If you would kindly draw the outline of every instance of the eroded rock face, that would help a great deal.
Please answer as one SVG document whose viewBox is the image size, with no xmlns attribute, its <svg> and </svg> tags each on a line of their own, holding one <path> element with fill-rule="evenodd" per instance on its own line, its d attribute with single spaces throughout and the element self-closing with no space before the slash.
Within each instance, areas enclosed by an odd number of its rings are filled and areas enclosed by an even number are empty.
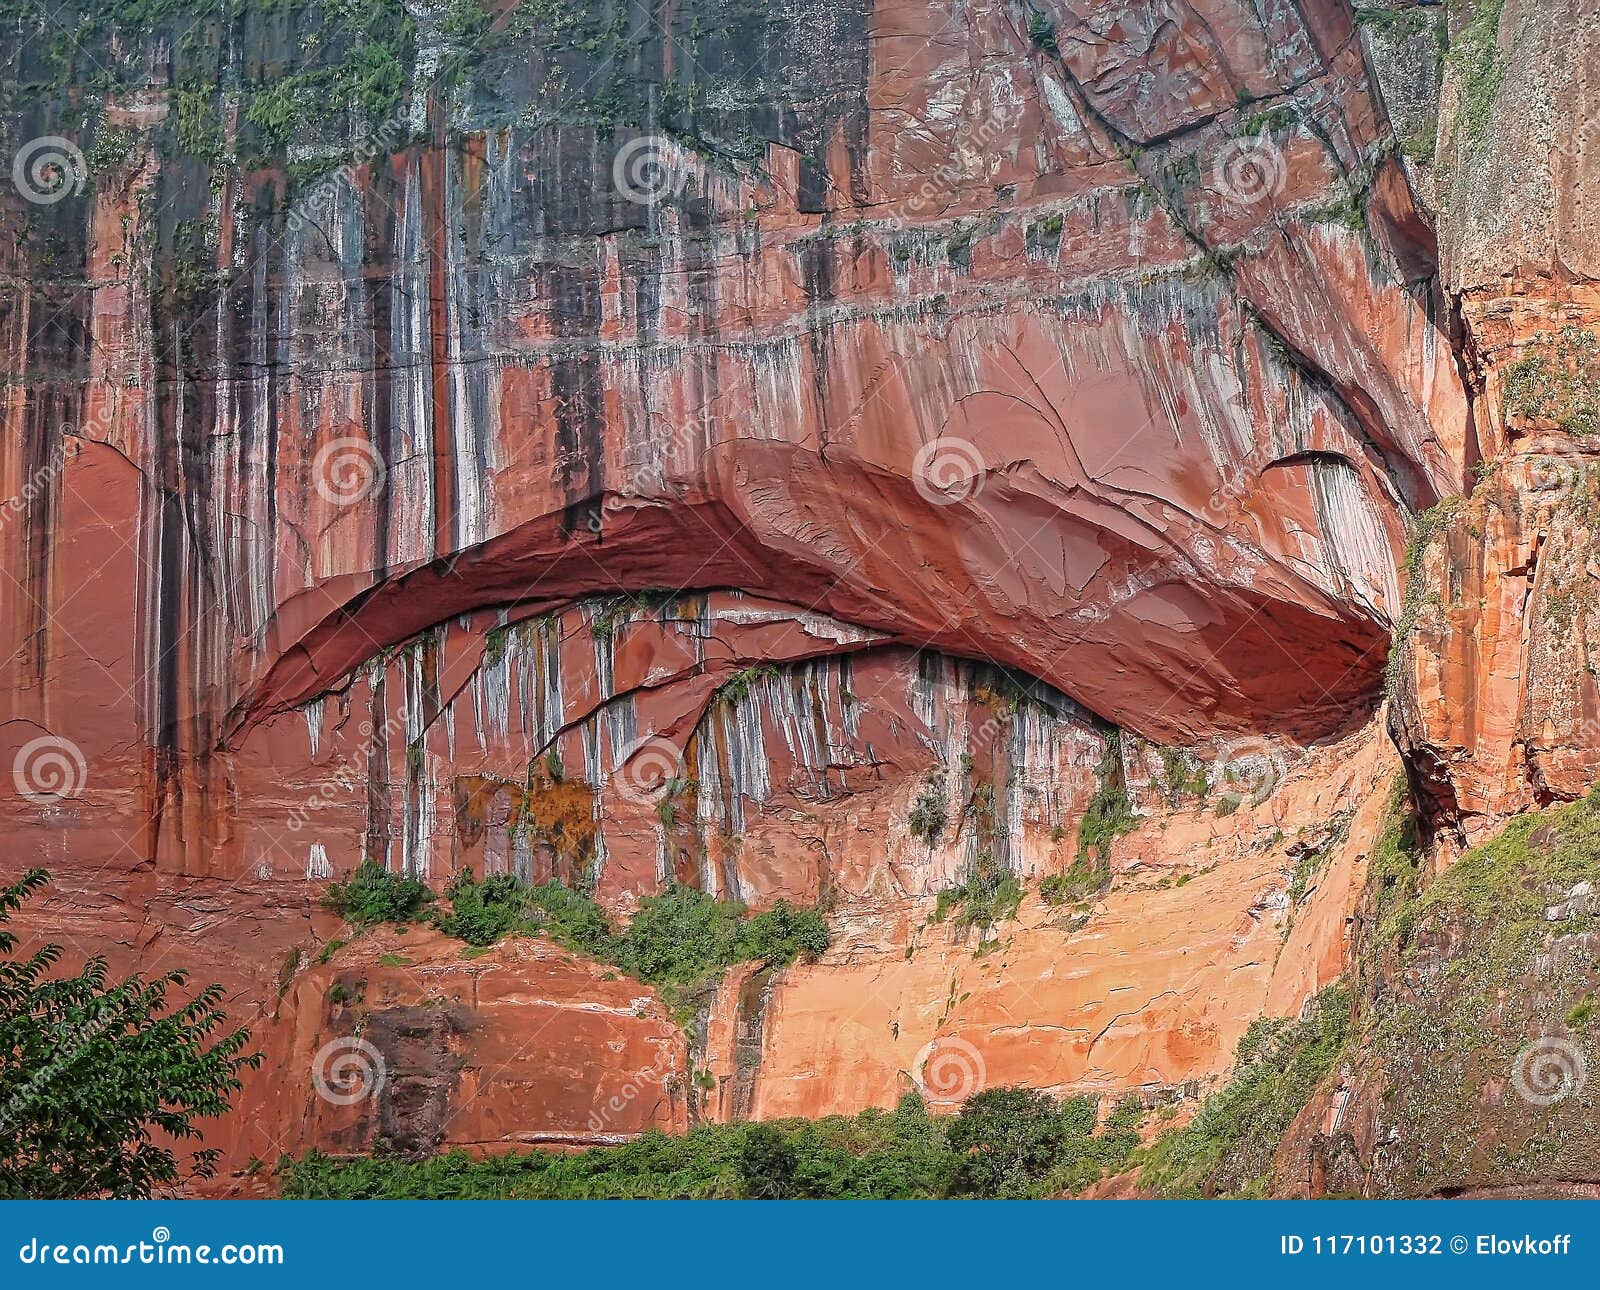
<svg viewBox="0 0 1600 1290">
<path fill-rule="evenodd" d="M 1592 530 L 1596 491 L 1595 339 L 1600 325 L 1593 196 L 1598 157 L 1595 88 L 1600 69 L 1591 5 L 1532 5 L 1510 0 L 1503 7 L 1477 6 L 1455 18 L 1459 37 L 1487 50 L 1479 75 L 1447 80 L 1439 156 L 1441 235 L 1447 281 L 1459 307 L 1474 398 L 1474 425 L 1482 457 L 1470 501 L 1449 503 L 1425 526 L 1403 640 L 1395 661 L 1394 732 L 1415 768 L 1431 815 L 1450 847 L 1490 837 L 1511 815 L 1582 795 L 1600 774 L 1599 706 L 1589 642 L 1600 566 Z"/>
<path fill-rule="evenodd" d="M 673 880 L 753 904 L 829 902 L 841 948 L 777 981 L 728 978 L 703 1045 L 719 1083 L 704 1115 L 817 1113 L 891 1101 L 924 1045 L 957 1037 L 987 1053 L 991 1080 L 1101 1089 L 1212 1079 L 1257 1011 L 1289 1011 L 1334 972 L 1359 855 L 1340 844 L 1337 888 L 1287 927 L 1288 828 L 1145 801 L 1171 834 L 1120 839 L 1107 904 L 1071 933 L 1031 904 L 1008 949 L 987 953 L 920 930 L 930 900 L 984 853 L 1029 879 L 1069 867 L 1111 747 L 1139 783 L 1171 744 L 1207 765 L 1243 736 L 1294 757 L 1369 720 L 1400 604 L 1408 517 L 1459 489 L 1474 444 L 1432 238 L 1344 4 L 1162 3 L 1018 4 L 804 3 L 783 7 L 676 5 L 663 35 L 634 43 L 590 5 L 535 27 L 512 5 L 481 43 L 435 13 L 395 13 L 393 128 L 362 139 L 320 110 L 282 127 L 269 83 L 312 66 L 284 30 L 212 25 L 199 40 L 103 36 L 119 78 L 88 126 L 46 94 L 8 106 L 7 142 L 67 134 L 94 160 L 84 191 L 47 205 L 6 194 L 5 417 L 0 757 L 65 773 L 65 794 L 30 769 L 0 785 L 3 819 L 57 874 L 37 929 L 126 965 L 203 964 L 246 1013 L 269 1014 L 283 968 L 336 933 L 317 898 L 365 857 L 441 884 L 460 868 L 585 885 L 617 916 Z M 660 1019 L 584 1028 L 602 974 L 520 943 L 476 964 L 424 949 L 431 985 L 370 968 L 367 1006 L 414 1078 L 402 1129 L 371 1106 L 346 1123 L 307 1102 L 305 1060 L 346 1023 L 321 1005 L 341 958 L 298 978 L 251 1101 L 295 1143 L 582 1141 L 580 1098 L 530 1079 L 463 1113 L 450 1063 L 512 1042 L 523 998 L 550 998 L 573 1069 L 599 1089 L 634 1076 Z M 1311 776 L 1294 808 L 1355 812 L 1376 756 L 1364 743 L 1352 766 Z M 1178 888 L 1145 883 L 1214 833 L 1229 859 Z M 662 1095 L 625 1129 L 681 1126 L 690 1110 Z M 930 841 L 910 821 L 930 786 L 952 824 Z M 950 973 L 970 978 L 970 1006 L 945 1005 Z M 7 78 L 40 74 L 24 45 Z"/>
</svg>

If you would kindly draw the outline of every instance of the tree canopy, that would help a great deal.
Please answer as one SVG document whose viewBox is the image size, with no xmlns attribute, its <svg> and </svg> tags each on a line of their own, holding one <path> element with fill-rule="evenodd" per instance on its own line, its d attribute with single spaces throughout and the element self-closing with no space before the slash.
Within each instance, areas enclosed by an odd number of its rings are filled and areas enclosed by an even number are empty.
<svg viewBox="0 0 1600 1290">
<path fill-rule="evenodd" d="M 0 1198 L 149 1197 L 159 1188 L 214 1174 L 217 1149 L 184 1150 L 179 1144 L 201 1137 L 196 1121 L 225 1114 L 242 1070 L 260 1065 L 260 1055 L 247 1052 L 250 1034 L 243 1028 L 226 1031 L 220 985 L 207 986 L 185 1002 L 168 996 L 187 985 L 187 974 L 177 969 L 148 979 L 138 974 L 112 983 L 104 958 L 90 958 L 75 976 L 51 976 L 63 954 L 60 945 L 45 944 L 26 957 L 17 956 L 18 937 L 6 927 L 15 912 L 50 880 L 44 869 L 30 869 L 19 881 L 0 889 Z"/>
</svg>

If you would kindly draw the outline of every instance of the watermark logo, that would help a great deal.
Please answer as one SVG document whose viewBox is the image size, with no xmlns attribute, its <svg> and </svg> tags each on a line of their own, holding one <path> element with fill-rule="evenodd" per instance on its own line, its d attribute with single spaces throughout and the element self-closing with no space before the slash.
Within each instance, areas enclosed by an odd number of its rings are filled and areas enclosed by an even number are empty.
<svg viewBox="0 0 1600 1290">
<path fill-rule="evenodd" d="M 1570 1041 L 1552 1036 L 1545 1036 L 1524 1047 L 1514 1058 L 1511 1070 L 1511 1082 L 1518 1095 L 1530 1105 L 1541 1107 L 1551 1106 L 1576 1095 L 1585 1088 L 1587 1077 L 1587 1062 L 1581 1050 Z"/>
<path fill-rule="evenodd" d="M 313 1064 L 312 1079 L 317 1093 L 324 1101 L 337 1106 L 353 1105 L 378 1096 L 386 1082 L 387 1072 L 383 1056 L 373 1044 L 362 1038 L 348 1037 L 330 1041 L 316 1053 Z"/>
<path fill-rule="evenodd" d="M 620 149 L 613 161 L 612 175 L 615 188 L 628 200 L 644 206 L 681 194 L 687 180 L 687 172 L 678 149 L 670 140 L 658 135 L 644 135 L 631 140 Z"/>
<path fill-rule="evenodd" d="M 386 476 L 386 469 L 381 457 L 371 443 L 360 437 L 349 436 L 332 441 L 317 452 L 313 465 L 316 491 L 329 504 L 343 507 L 357 504 L 381 488 Z"/>
<path fill-rule="evenodd" d="M 964 1039 L 945 1037 L 932 1040 L 917 1053 L 912 1070 L 913 1081 L 925 1099 L 942 1102 L 964 1102 L 985 1088 L 986 1068 L 980 1052 L 974 1045 Z"/>
<path fill-rule="evenodd" d="M 681 753 L 669 740 L 656 737 L 643 740 L 633 745 L 625 755 L 613 784 L 619 797 L 637 805 L 652 805 L 658 802 L 674 781 L 682 777 L 683 765 Z"/>
<path fill-rule="evenodd" d="M 1287 180 L 1287 164 L 1281 151 L 1265 136 L 1248 136 L 1234 140 L 1220 151 L 1214 161 L 1212 176 L 1215 188 L 1235 202 L 1248 205 L 1275 197 L 1283 190 Z"/>
<path fill-rule="evenodd" d="M 1245 738 L 1227 743 L 1220 750 L 1211 767 L 1210 781 L 1223 797 L 1251 807 L 1258 805 L 1272 795 L 1287 773 L 1287 761 L 1279 750 L 1261 738 Z"/>
<path fill-rule="evenodd" d="M 24 198 L 33 204 L 50 205 L 82 192 L 88 176 L 87 165 L 83 153 L 71 142 L 63 137 L 50 135 L 34 138 L 22 146 L 14 156 L 11 172 L 13 183 Z"/>
<path fill-rule="evenodd" d="M 1532 493 L 1566 495 L 1574 494 L 1581 488 L 1587 478 L 1591 459 L 1574 448 L 1551 445 L 1531 454 L 1524 459 L 1528 491 Z"/>
<path fill-rule="evenodd" d="M 968 440 L 953 436 L 942 436 L 922 446 L 913 458 L 912 475 L 914 486 L 921 497 L 934 505 L 949 506 L 973 497 L 981 490 L 985 475 L 984 461 L 976 446 Z"/>
<path fill-rule="evenodd" d="M 87 765 L 82 751 L 72 741 L 54 736 L 41 736 L 30 741 L 19 749 L 13 761 L 13 782 L 20 796 L 36 804 L 48 804 L 78 796 L 87 780 Z"/>
</svg>

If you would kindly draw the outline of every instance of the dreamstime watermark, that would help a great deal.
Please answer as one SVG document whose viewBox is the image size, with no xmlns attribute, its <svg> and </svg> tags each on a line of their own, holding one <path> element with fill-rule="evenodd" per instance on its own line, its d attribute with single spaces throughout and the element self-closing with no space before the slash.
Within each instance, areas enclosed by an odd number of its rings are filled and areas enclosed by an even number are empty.
<svg viewBox="0 0 1600 1290">
<path fill-rule="evenodd" d="M 952 1037 L 942 1037 L 929 1042 L 915 1056 L 911 1073 L 913 1081 L 926 1100 L 949 1103 L 962 1103 L 982 1091 L 986 1082 L 986 1068 L 980 1051 L 968 1041 Z"/>
<path fill-rule="evenodd" d="M 1587 1081 L 1587 1063 L 1583 1052 L 1572 1042 L 1558 1037 L 1545 1036 L 1527 1045 L 1519 1051 L 1513 1061 L 1510 1074 L 1512 1086 L 1523 1100 L 1533 1106 L 1547 1107 L 1582 1093 Z"/>
<path fill-rule="evenodd" d="M 387 1066 L 384 1058 L 376 1046 L 366 1039 L 350 1036 L 329 1041 L 315 1054 L 312 1070 L 312 1082 L 319 1097 L 334 1106 L 350 1106 L 379 1096 L 387 1081 Z"/>
<path fill-rule="evenodd" d="M 1252 135 L 1236 139 L 1220 150 L 1213 162 L 1212 175 L 1214 187 L 1236 203 L 1249 205 L 1273 198 L 1283 190 L 1287 181 L 1287 163 L 1281 150 L 1265 135 Z"/>
<path fill-rule="evenodd" d="M 51 735 L 36 738 L 23 745 L 15 755 L 12 768 L 13 783 L 19 795 L 30 802 L 43 805 L 77 797 L 84 788 L 87 778 L 87 764 L 81 749 L 70 740 Z"/>
<path fill-rule="evenodd" d="M 313 464 L 314 484 L 319 495 L 332 505 L 345 507 L 357 504 L 382 488 L 387 472 L 385 465 L 376 448 L 367 439 L 347 435 L 324 445 L 317 453 Z"/>
<path fill-rule="evenodd" d="M 1279 749 L 1263 739 L 1249 737 L 1232 741 L 1222 746 L 1212 764 L 1210 772 L 1211 785 L 1225 798 L 1250 807 L 1258 805 L 1272 795 L 1287 774 L 1288 766 L 1285 756 Z"/>
<path fill-rule="evenodd" d="M 84 1049 L 119 1022 L 121 1013 L 109 1012 L 85 1024 L 71 1039 L 55 1038 L 56 1054 L 49 1063 L 31 1076 L 0 1108 L 0 1136 L 7 1134 L 29 1107 L 35 1105 L 49 1084 L 61 1075 L 82 1053 Z M 126 996 L 125 987 L 117 986 L 106 997 L 107 1002 Z"/>
<path fill-rule="evenodd" d="M 18 1250 L 18 1260 L 24 1264 L 81 1266 L 88 1265 L 124 1266 L 137 1264 L 170 1266 L 177 1265 L 282 1265 L 286 1259 L 282 1244 L 249 1244 L 227 1243 L 215 1248 L 208 1244 L 172 1243 L 170 1230 L 165 1226 L 155 1226 L 148 1241 L 124 1245 L 105 1242 L 92 1245 L 81 1242 L 62 1242 L 34 1237 Z"/>
<path fill-rule="evenodd" d="M 682 151 L 672 140 L 658 134 L 648 134 L 634 138 L 620 148 L 613 160 L 611 170 L 613 182 L 618 192 L 628 200 L 641 205 L 650 205 L 679 195 L 686 185 L 688 174 Z"/>
<path fill-rule="evenodd" d="M 941 436 L 922 446 L 914 456 L 912 464 L 912 480 L 917 492 L 925 500 L 937 506 L 954 505 L 975 496 L 981 491 L 985 478 L 985 466 L 980 452 L 970 440 L 954 436 Z"/>
<path fill-rule="evenodd" d="M 83 152 L 69 140 L 61 136 L 47 135 L 28 140 L 14 155 L 11 170 L 12 182 L 26 201 L 40 205 L 50 205 L 82 192 L 89 175 Z"/>
<path fill-rule="evenodd" d="M 587 1124 L 590 1133 L 597 1136 L 615 1136 L 618 1141 L 632 1136 L 630 1131 L 614 1129 L 615 1122 L 642 1096 L 664 1089 L 675 1074 L 670 1054 L 662 1053 L 652 1065 L 630 1075 L 623 1085 L 591 1112 Z"/>
<path fill-rule="evenodd" d="M 612 784 L 619 798 L 637 805 L 655 805 L 669 791 L 674 781 L 682 777 L 684 765 L 680 749 L 662 737 L 649 737 L 635 743 L 625 752 L 612 779 Z"/>
<path fill-rule="evenodd" d="M 4 526 L 30 509 L 33 504 L 47 494 L 51 484 L 65 471 L 66 455 L 63 447 L 58 445 L 51 453 L 47 461 L 35 469 L 23 482 L 17 493 L 0 503 L 0 528 Z M 63 438 L 73 433 L 69 426 L 64 433 Z"/>
<path fill-rule="evenodd" d="M 981 116 L 968 134 L 957 138 L 954 154 L 923 176 L 912 194 L 901 204 L 896 213 L 904 218 L 926 215 L 935 211 L 942 199 L 950 197 L 979 165 L 984 155 L 993 152 L 999 140 L 1016 126 L 1017 116 L 992 111 Z"/>
</svg>

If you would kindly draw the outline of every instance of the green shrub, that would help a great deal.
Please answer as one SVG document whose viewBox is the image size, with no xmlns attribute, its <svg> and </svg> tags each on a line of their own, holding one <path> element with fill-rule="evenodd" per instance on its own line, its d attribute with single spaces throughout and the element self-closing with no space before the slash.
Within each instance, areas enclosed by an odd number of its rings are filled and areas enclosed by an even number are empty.
<svg viewBox="0 0 1600 1290">
<path fill-rule="evenodd" d="M 1030 41 L 1038 48 L 1050 53 L 1058 53 L 1058 46 L 1054 24 L 1046 14 L 1030 5 L 1027 20 L 1027 31 Z"/>
<path fill-rule="evenodd" d="M 1099 862 L 1090 862 L 1080 859 L 1065 873 L 1050 875 L 1040 881 L 1040 894 L 1047 905 L 1055 906 L 1078 903 L 1096 897 L 1110 885 L 1112 876 L 1109 866 Z"/>
<path fill-rule="evenodd" d="M 939 893 L 931 921 L 940 922 L 953 916 L 957 927 L 975 927 L 987 931 L 999 923 L 1016 917 L 1022 898 L 1022 888 L 1018 879 L 986 850 L 978 853 L 961 882 Z"/>
<path fill-rule="evenodd" d="M 340 1161 L 314 1152 L 281 1168 L 283 1196 L 301 1199 L 455 1198 L 939 1198 L 951 1196 L 1044 1196 L 1083 1188 L 1125 1165 L 1137 1144 L 1141 1112 L 1136 1103 L 1123 1103 L 1097 1134 L 1095 1101 L 1084 1097 L 1059 1103 L 1047 1095 L 1024 1089 L 997 1089 L 978 1094 L 953 1120 L 931 1117 L 915 1094 L 908 1094 L 893 1112 L 871 1109 L 851 1117 L 703 1125 L 677 1137 L 651 1131 L 629 1144 L 574 1153 L 522 1153 L 475 1159 L 457 1151 L 416 1162 L 388 1155 Z"/>
<path fill-rule="evenodd" d="M 1087 808 L 1080 827 L 1079 844 L 1079 860 L 1085 863 L 1092 858 L 1108 860 L 1112 841 L 1117 837 L 1133 831 L 1139 824 L 1128 795 L 1119 739 L 1115 731 L 1107 733 L 1104 753 L 1097 769 L 1099 785 Z"/>
<path fill-rule="evenodd" d="M 556 881 L 530 887 L 510 874 L 494 875 L 479 882 L 466 870 L 454 878 L 445 893 L 450 906 L 449 911 L 435 911 L 431 918 L 442 931 L 473 946 L 485 947 L 514 932 L 546 936 L 562 946 L 605 959 L 611 950 L 611 931 L 603 911 L 590 899 Z"/>
<path fill-rule="evenodd" d="M 434 897 L 424 882 L 414 877 L 403 877 L 370 860 L 362 861 L 347 882 L 331 884 L 324 898 L 324 905 L 357 926 L 368 926 L 386 922 L 406 923 L 416 920 Z"/>
<path fill-rule="evenodd" d="M 825 924 L 818 911 L 797 909 L 781 900 L 773 909 L 746 919 L 741 905 L 716 900 L 695 888 L 677 885 L 658 895 L 644 899 L 628 928 L 613 939 L 612 960 L 627 973 L 650 984 L 700 988 L 733 964 L 756 960 L 775 965 L 788 964 L 801 955 L 814 956 L 827 948 L 828 938 Z"/>
<path fill-rule="evenodd" d="M 943 789 L 935 776 L 930 776 L 925 783 L 909 817 L 909 825 L 911 833 L 930 847 L 940 842 L 948 822 L 948 807 Z"/>
</svg>

